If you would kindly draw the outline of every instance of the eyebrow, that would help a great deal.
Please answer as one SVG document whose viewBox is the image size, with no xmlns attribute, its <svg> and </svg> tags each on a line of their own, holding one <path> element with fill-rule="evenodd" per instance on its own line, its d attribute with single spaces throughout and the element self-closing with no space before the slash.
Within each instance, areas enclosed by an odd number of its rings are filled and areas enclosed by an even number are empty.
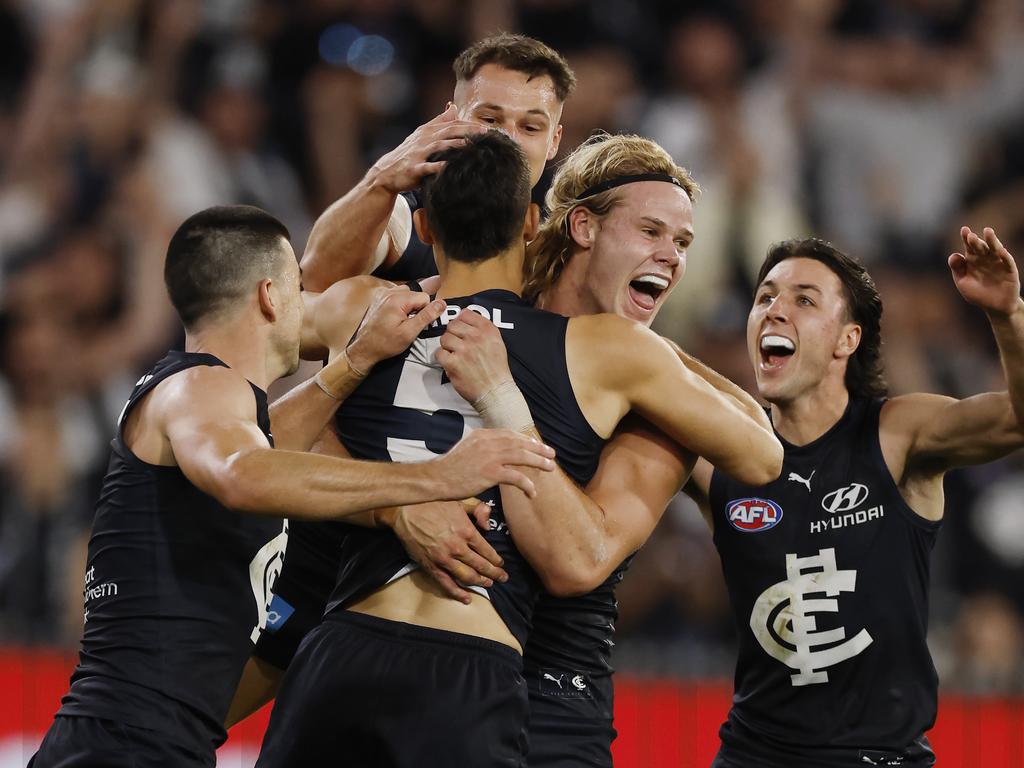
<svg viewBox="0 0 1024 768">
<path fill-rule="evenodd" d="M 813 284 L 798 284 L 794 287 L 799 290 L 816 292 L 820 295 L 823 295 L 823 291 L 817 286 Z M 767 288 L 774 289 L 778 287 L 775 281 L 769 280 L 765 280 L 758 287 L 758 291 L 762 288 Z"/>
<path fill-rule="evenodd" d="M 484 103 L 476 106 L 476 110 L 485 109 L 501 112 L 505 112 L 506 108 L 500 105 L 492 103 Z M 532 114 L 540 116 L 547 120 L 551 120 L 547 112 L 538 108 L 534 108 L 532 109 L 526 110 L 526 114 Z"/>
<path fill-rule="evenodd" d="M 656 217 L 648 215 L 645 215 L 640 218 L 649 222 L 660 229 L 669 229 L 667 223 Z M 688 228 L 683 228 L 676 233 L 677 236 L 684 235 L 691 239 L 694 237 L 692 229 Z"/>
</svg>

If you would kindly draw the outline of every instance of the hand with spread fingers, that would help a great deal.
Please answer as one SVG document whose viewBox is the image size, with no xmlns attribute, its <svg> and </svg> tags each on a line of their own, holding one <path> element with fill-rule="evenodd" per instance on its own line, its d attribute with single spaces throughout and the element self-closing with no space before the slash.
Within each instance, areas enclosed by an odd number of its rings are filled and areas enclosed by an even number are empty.
<svg viewBox="0 0 1024 768">
<path fill-rule="evenodd" d="M 445 165 L 443 161 L 429 162 L 428 158 L 436 152 L 464 145 L 466 137 L 486 130 L 486 126 L 458 119 L 456 107 L 452 103 L 446 110 L 418 128 L 400 145 L 380 158 L 371 169 L 370 174 L 374 176 L 377 183 L 392 193 L 396 194 L 414 189 L 418 186 L 424 177 L 438 172 Z"/>
<path fill-rule="evenodd" d="M 437 476 L 444 479 L 443 498 L 451 500 L 471 497 L 492 487 L 504 484 L 516 486 L 530 498 L 536 497 L 536 486 L 524 470 L 531 468 L 549 472 L 556 468 L 554 450 L 537 439 L 506 429 L 478 429 L 469 433 L 446 454 L 432 461 L 437 467 Z"/>
<path fill-rule="evenodd" d="M 404 352 L 424 329 L 438 319 L 445 307 L 445 302 L 441 300 L 431 301 L 429 294 L 410 291 L 408 287 L 403 286 L 381 290 L 370 307 L 361 323 L 356 336 L 347 349 L 350 361 L 359 370 L 365 372 L 376 363 Z"/>
<path fill-rule="evenodd" d="M 965 225 L 960 232 L 964 245 L 964 251 L 951 254 L 948 260 L 955 284 L 964 299 L 982 309 L 991 316 L 1008 316 L 1024 307 L 1020 294 L 1021 287 L 1019 273 L 1013 257 L 999 240 L 992 228 L 985 227 L 981 237 Z"/>
<path fill-rule="evenodd" d="M 397 508 L 381 519 L 399 537 L 409 554 L 440 586 L 447 595 L 464 603 L 469 603 L 471 594 L 465 587 L 474 586 L 489 588 L 496 581 L 507 581 L 508 575 L 502 568 L 503 560 L 481 534 L 481 530 L 487 531 L 490 517 L 490 506 L 474 498 L 461 501 L 428 503 Z"/>
</svg>

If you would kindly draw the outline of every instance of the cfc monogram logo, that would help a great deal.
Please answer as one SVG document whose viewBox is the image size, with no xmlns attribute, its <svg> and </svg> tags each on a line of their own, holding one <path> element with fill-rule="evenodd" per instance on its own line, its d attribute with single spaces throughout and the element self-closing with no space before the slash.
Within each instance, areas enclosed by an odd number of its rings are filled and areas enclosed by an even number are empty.
<svg viewBox="0 0 1024 768">
<path fill-rule="evenodd" d="M 750 626 L 754 635 L 766 653 L 798 672 L 791 676 L 792 686 L 828 683 L 828 673 L 824 670 L 859 654 L 873 642 L 870 634 L 863 629 L 851 639 L 846 639 L 846 631 L 843 627 L 827 630 L 818 630 L 814 614 L 838 612 L 838 597 L 841 592 L 855 592 L 856 570 L 837 570 L 834 547 L 820 550 L 817 556 L 800 558 L 793 554 L 786 554 L 787 579 L 768 588 L 758 598 L 751 613 Z"/>
</svg>

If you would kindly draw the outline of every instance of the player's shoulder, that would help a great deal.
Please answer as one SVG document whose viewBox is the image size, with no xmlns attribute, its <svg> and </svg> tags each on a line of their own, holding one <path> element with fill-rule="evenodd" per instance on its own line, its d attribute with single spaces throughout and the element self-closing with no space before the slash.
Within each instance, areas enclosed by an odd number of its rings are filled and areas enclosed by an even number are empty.
<svg viewBox="0 0 1024 768">
<path fill-rule="evenodd" d="M 360 275 L 341 280 L 333 284 L 318 297 L 317 301 L 325 301 L 333 305 L 349 301 L 355 301 L 361 299 L 368 301 L 379 292 L 397 287 L 393 282 L 369 275 Z"/>
<path fill-rule="evenodd" d="M 919 392 L 906 394 L 886 399 L 881 407 L 879 418 L 880 429 L 889 433 L 900 432 L 915 433 L 925 424 L 931 421 L 940 411 L 957 402 L 955 398 L 943 395 Z"/>
<path fill-rule="evenodd" d="M 359 322 L 368 308 L 380 294 L 396 287 L 395 283 L 368 275 L 361 275 L 336 282 L 321 294 L 306 294 L 304 301 L 305 312 L 309 315 L 308 321 L 318 338 L 329 347 L 333 347 L 340 335 L 342 342 L 347 342 L 349 337 L 354 330 L 354 324 Z"/>
<path fill-rule="evenodd" d="M 252 384 L 239 372 L 227 366 L 197 365 L 172 374 L 156 386 L 150 396 L 150 408 L 154 413 L 169 417 L 179 418 L 183 416 L 204 417 L 221 415 L 228 417 L 255 417 L 256 405 Z"/>
<path fill-rule="evenodd" d="M 581 349 L 597 350 L 606 358 L 621 358 L 625 360 L 641 360 L 646 356 L 669 349 L 666 340 L 642 324 L 611 313 L 573 317 L 568 323 L 567 342 Z"/>
</svg>

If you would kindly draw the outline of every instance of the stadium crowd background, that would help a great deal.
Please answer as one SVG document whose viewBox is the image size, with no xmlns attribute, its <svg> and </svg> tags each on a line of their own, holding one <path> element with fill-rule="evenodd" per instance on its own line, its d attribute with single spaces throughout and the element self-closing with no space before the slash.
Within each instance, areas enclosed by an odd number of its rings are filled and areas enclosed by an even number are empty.
<svg viewBox="0 0 1024 768">
<path fill-rule="evenodd" d="M 686 276 L 662 314 L 657 329 L 749 389 L 751 380 L 743 333 L 753 274 L 770 241 L 814 232 L 868 263 L 887 305 L 882 327 L 891 389 L 967 395 L 1004 385 L 985 317 L 959 299 L 945 265 L 962 225 L 994 227 L 1010 250 L 1024 260 L 1024 5 L 1018 0 L 739 0 L 699 3 L 662 0 L 0 0 L 0 645 L 75 648 L 81 629 L 85 547 L 113 424 L 138 374 L 180 337 L 160 276 L 166 243 L 181 219 L 207 205 L 234 202 L 260 205 L 286 221 L 299 252 L 317 214 L 354 184 L 371 162 L 444 107 L 452 89 L 451 59 L 469 42 L 502 28 L 534 35 L 567 55 L 580 87 L 565 107 L 563 155 L 595 129 L 649 134 L 692 171 L 702 187 Z M 1024 694 L 1024 455 L 948 476 L 947 517 L 934 563 L 931 643 L 945 691 Z M 717 557 L 696 509 L 679 497 L 621 585 L 617 668 L 642 675 L 728 678 L 734 657 L 733 634 Z"/>
</svg>

